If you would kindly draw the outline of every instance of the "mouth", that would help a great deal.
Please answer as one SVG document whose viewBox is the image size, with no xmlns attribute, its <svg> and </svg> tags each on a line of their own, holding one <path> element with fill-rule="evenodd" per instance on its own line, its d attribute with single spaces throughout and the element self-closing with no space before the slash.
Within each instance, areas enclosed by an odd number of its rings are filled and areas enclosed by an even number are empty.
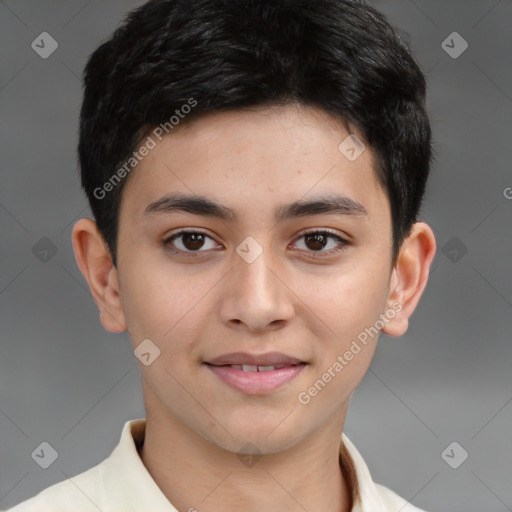
<svg viewBox="0 0 512 512">
<path fill-rule="evenodd" d="M 305 361 L 279 352 L 269 352 L 262 354 L 253 354 L 240 352 L 236 352 L 223 355 L 205 362 L 214 366 L 231 366 L 254 367 L 282 367 L 291 366 L 299 364 L 305 364 Z M 245 371 L 258 371 L 249 369 Z"/>
<path fill-rule="evenodd" d="M 274 391 L 288 383 L 300 373 L 308 363 L 282 353 L 273 352 L 259 355 L 253 355 L 245 353 L 234 353 L 221 356 L 204 363 L 222 382 L 230 387 L 249 395 L 262 395 Z"/>
<path fill-rule="evenodd" d="M 212 365 L 215 366 L 228 366 L 236 370 L 240 370 L 246 372 L 265 372 L 288 367 L 295 366 L 303 363 L 296 363 L 298 364 L 288 365 L 283 364 L 273 365 L 251 365 L 247 364 L 239 365 L 241 364 L 221 365 Z"/>
</svg>

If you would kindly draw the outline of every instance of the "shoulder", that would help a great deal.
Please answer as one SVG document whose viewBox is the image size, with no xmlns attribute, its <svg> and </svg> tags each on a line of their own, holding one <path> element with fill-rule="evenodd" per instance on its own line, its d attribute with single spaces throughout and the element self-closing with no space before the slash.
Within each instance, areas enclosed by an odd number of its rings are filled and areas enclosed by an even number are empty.
<svg viewBox="0 0 512 512">
<path fill-rule="evenodd" d="M 427 512 L 422 509 L 419 509 L 390 489 L 380 484 L 374 483 L 375 487 L 382 501 L 386 507 L 386 512 Z"/>
<path fill-rule="evenodd" d="M 125 421 L 117 446 L 116 446 L 108 457 L 93 467 L 77 475 L 69 477 L 64 473 L 65 479 L 41 491 L 38 494 L 3 512 L 94 512 L 112 510 L 132 511 L 146 509 L 154 511 L 161 510 L 176 512 L 163 494 L 146 469 L 138 454 L 138 446 L 142 443 L 145 432 L 145 418 Z"/>
<path fill-rule="evenodd" d="M 54 484 L 44 489 L 34 496 L 24 501 L 5 511 L 6 512 L 53 512 L 65 510 L 72 510 L 78 512 L 98 512 L 98 507 L 96 501 L 98 490 L 99 475 L 101 470 L 101 464 L 96 466 L 82 473 Z"/>
</svg>

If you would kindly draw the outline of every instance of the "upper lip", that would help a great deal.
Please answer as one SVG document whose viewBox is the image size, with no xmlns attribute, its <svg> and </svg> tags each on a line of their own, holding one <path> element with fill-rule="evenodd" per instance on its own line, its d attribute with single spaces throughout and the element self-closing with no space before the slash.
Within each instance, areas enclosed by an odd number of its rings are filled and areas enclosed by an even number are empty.
<svg viewBox="0 0 512 512">
<path fill-rule="evenodd" d="M 303 361 L 294 357 L 289 356 L 285 354 L 277 352 L 269 352 L 264 354 L 256 355 L 247 353 L 237 352 L 223 355 L 205 362 L 214 366 L 233 365 L 245 365 L 262 366 L 285 365 L 293 365 L 303 363 Z"/>
</svg>

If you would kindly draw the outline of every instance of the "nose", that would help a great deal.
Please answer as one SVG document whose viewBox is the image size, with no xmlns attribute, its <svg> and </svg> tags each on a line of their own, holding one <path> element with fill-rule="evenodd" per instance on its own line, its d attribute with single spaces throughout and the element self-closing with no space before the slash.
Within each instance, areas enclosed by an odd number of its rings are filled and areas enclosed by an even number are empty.
<svg viewBox="0 0 512 512">
<path fill-rule="evenodd" d="M 259 332 L 281 328 L 291 319 L 294 313 L 293 293 L 286 281 L 286 277 L 281 264 L 272 256 L 270 248 L 267 246 L 254 261 L 246 260 L 237 253 L 233 257 L 233 266 L 227 275 L 222 291 L 223 297 L 221 307 L 222 320 L 233 328 L 244 329 L 251 332 Z"/>
</svg>

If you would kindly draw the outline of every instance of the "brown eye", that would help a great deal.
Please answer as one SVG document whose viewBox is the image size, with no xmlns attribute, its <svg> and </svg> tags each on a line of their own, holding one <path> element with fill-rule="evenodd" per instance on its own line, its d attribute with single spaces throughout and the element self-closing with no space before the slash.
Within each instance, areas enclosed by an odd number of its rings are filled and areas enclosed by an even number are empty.
<svg viewBox="0 0 512 512">
<path fill-rule="evenodd" d="M 299 237 L 299 240 L 304 239 L 305 250 L 308 252 L 318 253 L 328 255 L 342 251 L 348 242 L 339 236 L 329 231 L 314 231 L 305 233 Z M 328 246 L 328 250 L 323 250 Z M 334 243 L 329 241 L 329 240 L 334 241 Z"/>
<path fill-rule="evenodd" d="M 204 235 L 199 233 L 183 233 L 182 236 L 182 243 L 187 249 L 192 251 L 200 249 L 204 243 Z"/>
<path fill-rule="evenodd" d="M 326 246 L 327 242 L 327 238 L 325 234 L 317 233 L 305 235 L 305 242 L 308 247 L 312 250 L 317 251 L 322 250 Z"/>
<path fill-rule="evenodd" d="M 186 254 L 207 252 L 208 249 L 216 248 L 217 246 L 212 238 L 205 233 L 198 231 L 187 231 L 183 230 L 178 232 L 162 241 L 162 243 L 165 247 L 169 247 L 173 252 Z M 211 240 L 209 248 L 208 246 L 207 240 Z M 206 245 L 206 250 L 199 250 L 204 248 Z"/>
</svg>

